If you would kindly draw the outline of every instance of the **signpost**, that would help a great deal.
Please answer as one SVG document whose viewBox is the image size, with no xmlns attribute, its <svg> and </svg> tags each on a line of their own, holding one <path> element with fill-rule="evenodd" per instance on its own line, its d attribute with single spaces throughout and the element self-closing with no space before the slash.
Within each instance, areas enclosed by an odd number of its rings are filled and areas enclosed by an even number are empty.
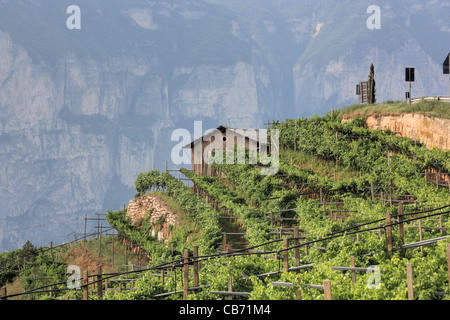
<svg viewBox="0 0 450 320">
<path fill-rule="evenodd" d="M 443 64 L 443 72 L 444 76 L 446 74 L 450 74 L 449 67 L 450 53 L 449 53 L 446 58 L 446 59 Z M 450 96 L 450 79 L 449 81 L 449 98 Z"/>
<path fill-rule="evenodd" d="M 405 95 L 408 97 L 407 100 L 410 105 L 411 103 L 411 94 L 412 82 L 414 82 L 415 78 L 415 68 L 406 68 L 405 71 L 405 81 L 408 82 L 409 82 L 409 94 Z"/>
<path fill-rule="evenodd" d="M 360 82 L 360 83 L 356 85 L 356 95 L 359 96 L 358 101 L 358 103 L 362 104 L 370 102 L 369 101 L 369 96 L 368 98 L 369 89 L 369 85 L 368 81 L 364 82 Z"/>
</svg>

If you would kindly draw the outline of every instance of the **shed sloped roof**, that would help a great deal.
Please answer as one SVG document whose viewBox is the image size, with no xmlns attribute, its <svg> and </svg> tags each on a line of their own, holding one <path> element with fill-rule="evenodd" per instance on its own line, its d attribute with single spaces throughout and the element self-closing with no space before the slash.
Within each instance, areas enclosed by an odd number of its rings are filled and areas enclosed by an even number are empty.
<svg viewBox="0 0 450 320">
<path fill-rule="evenodd" d="M 225 131 L 229 130 L 233 132 L 237 135 L 239 135 L 243 137 L 247 137 L 251 140 L 256 142 L 260 142 L 258 140 L 258 136 L 244 134 L 241 133 L 241 130 L 245 132 L 249 132 L 250 133 L 254 132 L 259 133 L 260 129 L 252 129 L 234 128 L 226 126 L 221 125 L 218 127 L 210 131 L 206 134 L 200 137 L 188 144 L 184 146 L 183 145 L 183 149 L 188 148 L 193 148 L 196 143 L 202 141 L 209 141 L 211 136 L 215 135 L 219 130 L 222 133 L 227 132 Z"/>
</svg>

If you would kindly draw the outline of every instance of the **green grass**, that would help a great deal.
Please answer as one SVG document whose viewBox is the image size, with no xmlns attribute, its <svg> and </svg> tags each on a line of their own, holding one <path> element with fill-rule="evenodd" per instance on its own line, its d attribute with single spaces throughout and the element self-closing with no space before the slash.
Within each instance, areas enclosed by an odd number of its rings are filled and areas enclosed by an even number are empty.
<svg viewBox="0 0 450 320">
<path fill-rule="evenodd" d="M 364 104 L 357 104 L 344 108 L 340 112 L 340 116 L 353 115 L 387 114 L 392 114 L 413 113 L 427 115 L 427 116 L 445 119 L 450 119 L 450 104 L 448 103 L 436 101 L 423 101 L 419 103 L 410 105 L 403 101 L 388 101 L 383 103 L 370 105 Z"/>
</svg>

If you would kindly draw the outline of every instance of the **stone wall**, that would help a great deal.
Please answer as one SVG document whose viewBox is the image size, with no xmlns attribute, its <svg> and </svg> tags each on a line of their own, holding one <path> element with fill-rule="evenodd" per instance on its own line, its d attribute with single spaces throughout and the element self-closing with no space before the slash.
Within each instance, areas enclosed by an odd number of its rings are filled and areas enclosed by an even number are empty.
<svg viewBox="0 0 450 320">
<path fill-rule="evenodd" d="M 163 241 L 168 241 L 171 236 L 170 226 L 174 226 L 177 222 L 179 217 L 178 213 L 171 209 L 161 198 L 151 195 L 140 197 L 130 201 L 127 210 L 126 216 L 131 218 L 132 223 L 137 223 L 138 226 L 140 221 L 142 221 L 146 215 L 150 214 L 150 223 L 155 225 L 152 231 L 152 235 L 157 237 L 158 240 Z"/>
</svg>

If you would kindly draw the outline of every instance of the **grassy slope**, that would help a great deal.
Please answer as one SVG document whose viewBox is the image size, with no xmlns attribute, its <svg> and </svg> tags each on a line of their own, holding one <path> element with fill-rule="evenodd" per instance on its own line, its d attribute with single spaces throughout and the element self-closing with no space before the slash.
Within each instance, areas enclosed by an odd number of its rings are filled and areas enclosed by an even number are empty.
<svg viewBox="0 0 450 320">
<path fill-rule="evenodd" d="M 403 101 L 386 101 L 388 102 L 373 105 L 361 104 L 357 104 L 341 109 L 340 114 L 345 117 L 357 116 L 367 114 L 365 115 L 378 114 L 394 114 L 411 113 L 427 115 L 428 116 L 446 119 L 450 119 L 450 104 L 437 101 L 423 101 L 419 103 L 410 105 Z"/>
</svg>

